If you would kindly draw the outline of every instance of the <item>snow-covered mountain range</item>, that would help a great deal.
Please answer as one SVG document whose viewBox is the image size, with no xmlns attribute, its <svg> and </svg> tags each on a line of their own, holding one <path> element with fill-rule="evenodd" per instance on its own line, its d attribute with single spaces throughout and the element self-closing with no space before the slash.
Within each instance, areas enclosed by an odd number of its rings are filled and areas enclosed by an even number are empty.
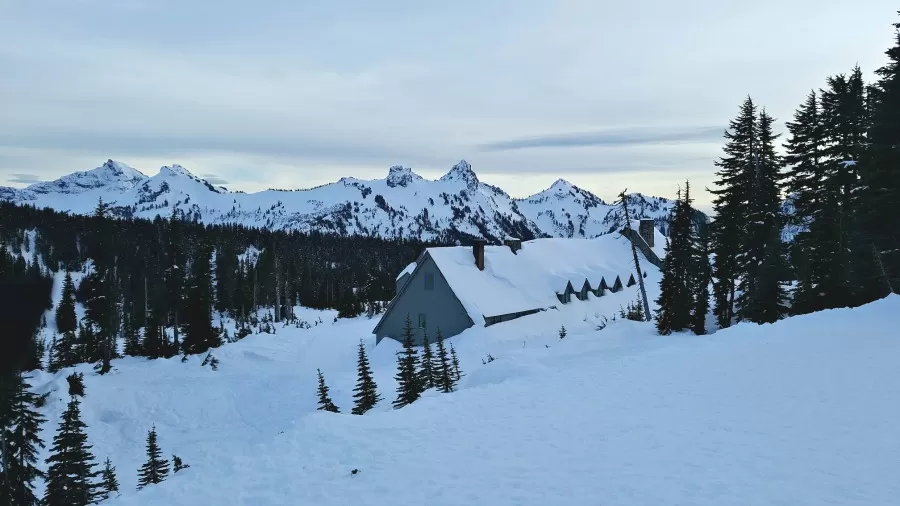
<svg viewBox="0 0 900 506">
<path fill-rule="evenodd" d="M 478 236 L 495 241 L 511 235 L 526 239 L 537 237 L 594 237 L 615 231 L 623 225 L 623 219 L 618 209 L 590 192 L 561 179 L 545 190 L 524 199 L 514 198 L 498 187 L 480 181 L 468 162 L 460 161 L 438 180 L 425 179 L 406 167 L 392 166 L 384 179 L 367 180 L 345 177 L 333 183 L 302 190 L 268 190 L 250 194 L 213 185 L 179 165 L 165 166 L 152 178 L 123 163 L 109 160 L 95 169 L 71 174 L 54 181 L 37 183 L 23 189 L 0 187 L 0 200 L 82 214 L 91 213 L 100 199 L 109 204 L 117 215 L 153 219 L 158 215 L 168 217 L 175 211 L 185 219 L 210 224 L 237 224 L 279 230 L 433 240 L 452 240 L 467 236 Z M 653 218 L 664 233 L 668 230 L 668 218 L 673 202 L 668 199 L 635 194 L 630 194 L 630 208 L 635 217 Z"/>
</svg>

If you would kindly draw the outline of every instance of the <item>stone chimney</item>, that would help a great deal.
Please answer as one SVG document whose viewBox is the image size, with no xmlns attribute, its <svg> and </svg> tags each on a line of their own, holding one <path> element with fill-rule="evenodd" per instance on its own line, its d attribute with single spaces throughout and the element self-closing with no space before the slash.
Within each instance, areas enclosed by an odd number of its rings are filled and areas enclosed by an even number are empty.
<svg viewBox="0 0 900 506">
<path fill-rule="evenodd" d="M 485 241 L 482 239 L 475 239 L 473 246 L 473 253 L 475 260 L 475 264 L 479 270 L 483 271 L 485 266 L 485 260 L 484 256 L 485 250 Z"/>
<path fill-rule="evenodd" d="M 517 254 L 517 251 L 522 248 L 522 242 L 520 239 L 512 237 L 507 237 L 504 242 L 505 245 L 509 247 L 513 254 Z"/>
<path fill-rule="evenodd" d="M 655 223 L 653 219 L 640 219 L 639 230 L 640 235 L 644 240 L 650 248 L 654 247 L 655 227 Z"/>
</svg>

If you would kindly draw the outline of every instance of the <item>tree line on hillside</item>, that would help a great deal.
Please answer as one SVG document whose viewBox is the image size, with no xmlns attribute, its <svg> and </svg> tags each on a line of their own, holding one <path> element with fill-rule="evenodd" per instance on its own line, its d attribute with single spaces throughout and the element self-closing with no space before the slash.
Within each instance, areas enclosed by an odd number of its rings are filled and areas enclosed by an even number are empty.
<svg viewBox="0 0 900 506">
<path fill-rule="evenodd" d="M 786 124 L 788 135 L 783 144 L 785 156 L 777 154 L 779 136 L 773 132 L 774 119 L 747 97 L 725 134 L 724 155 L 718 160 L 714 196 L 715 220 L 707 226 L 691 226 L 689 184 L 685 186 L 674 209 L 661 282 L 657 326 L 661 334 L 690 329 L 704 334 L 711 281 L 714 317 L 721 329 L 742 321 L 770 323 L 785 317 L 833 308 L 858 306 L 896 292 L 900 279 L 900 222 L 895 215 L 900 209 L 900 55 L 900 23 L 895 23 L 895 45 L 887 51 L 888 64 L 876 71 L 877 82 L 866 84 L 858 65 L 850 73 L 828 77 L 824 88 L 812 91 Z M 782 232 L 786 225 L 799 232 L 788 242 Z"/>
<path fill-rule="evenodd" d="M 341 317 L 377 313 L 393 295 L 395 276 L 427 246 L 419 241 L 277 232 L 228 225 L 205 226 L 183 220 L 177 213 L 165 220 L 114 219 L 109 216 L 109 206 L 99 201 L 93 216 L 78 216 L 0 203 L 0 245 L 0 280 L 4 285 L 0 310 L 18 323 L 0 342 L 0 354 L 26 370 L 42 368 L 41 357 L 49 352 L 49 368 L 54 370 L 84 362 L 95 363 L 101 372 L 109 371 L 111 359 L 124 354 L 152 357 L 202 353 L 228 339 L 242 337 L 258 324 L 258 310 L 266 309 L 270 324 L 296 320 L 291 308 L 298 305 L 316 308 L 338 308 Z M 36 342 L 34 328 L 51 304 L 52 275 L 56 272 L 63 278 L 61 299 L 55 310 L 57 329 L 55 342 Z M 214 314 L 226 315 L 237 322 L 233 334 L 213 323 Z M 77 318 L 75 307 L 79 302 L 84 308 L 83 318 Z M 2 371 L 12 371 L 11 364 Z"/>
</svg>

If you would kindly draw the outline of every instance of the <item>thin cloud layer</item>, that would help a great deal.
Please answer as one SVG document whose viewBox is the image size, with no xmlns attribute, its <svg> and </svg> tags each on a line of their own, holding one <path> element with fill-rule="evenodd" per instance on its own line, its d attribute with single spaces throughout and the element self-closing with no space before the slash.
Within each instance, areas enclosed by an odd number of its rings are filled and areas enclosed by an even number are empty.
<svg viewBox="0 0 900 506">
<path fill-rule="evenodd" d="M 35 174 L 21 173 L 11 173 L 7 179 L 8 182 L 16 184 L 32 184 L 37 183 L 42 181 L 41 177 Z"/>
<path fill-rule="evenodd" d="M 597 132 L 555 134 L 507 140 L 480 145 L 481 149 L 487 151 L 498 151 L 535 148 L 560 148 L 593 146 L 610 147 L 676 143 L 712 142 L 721 138 L 724 127 L 696 127 L 680 129 L 635 128 Z"/>
</svg>

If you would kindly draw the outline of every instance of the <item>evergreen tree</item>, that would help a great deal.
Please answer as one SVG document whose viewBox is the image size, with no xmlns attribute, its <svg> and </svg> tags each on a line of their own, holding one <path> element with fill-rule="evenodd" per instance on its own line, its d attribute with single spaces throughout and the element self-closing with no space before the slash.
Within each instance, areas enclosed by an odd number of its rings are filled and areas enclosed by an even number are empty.
<svg viewBox="0 0 900 506">
<path fill-rule="evenodd" d="M 691 315 L 691 329 L 698 335 L 706 334 L 706 319 L 709 312 L 709 301 L 710 295 L 709 286 L 712 279 L 712 275 L 709 254 L 709 227 L 705 222 L 698 227 L 694 250 L 694 279 L 692 283 L 693 292 L 691 296 L 693 304 Z"/>
<path fill-rule="evenodd" d="M 456 383 L 456 374 L 445 346 L 443 335 L 438 327 L 436 336 L 437 344 L 437 361 L 434 370 L 436 385 L 443 393 L 448 393 L 453 391 Z"/>
<path fill-rule="evenodd" d="M 213 327 L 211 321 L 212 302 L 211 259 L 212 250 L 207 246 L 201 246 L 191 267 L 187 298 L 183 303 L 181 328 L 183 333 L 183 350 L 185 354 L 192 354 L 203 353 L 213 347 L 221 346 L 221 339 L 217 328 Z"/>
<path fill-rule="evenodd" d="M 560 330 L 559 328 L 558 335 L 559 339 L 564 339 L 567 335 L 567 331 L 564 325 L 561 325 Z"/>
<path fill-rule="evenodd" d="M 784 251 L 780 234 L 783 224 L 779 191 L 781 184 L 781 161 L 775 150 L 775 141 L 779 137 L 772 132 L 773 119 L 763 110 L 759 116 L 757 132 L 757 150 L 754 158 L 751 188 L 741 249 L 736 260 L 740 277 L 738 287 L 740 294 L 736 302 L 738 319 L 759 322 L 767 321 L 775 315 L 782 314 L 782 308 L 775 307 L 781 305 L 786 298 L 783 281 L 785 277 L 783 262 Z"/>
<path fill-rule="evenodd" d="M 686 183 L 684 192 L 679 191 L 679 198 L 674 206 L 663 266 L 663 274 L 660 283 L 660 296 L 657 301 L 659 308 L 657 312 L 657 329 L 660 334 L 667 335 L 674 331 L 680 331 L 690 328 L 691 324 L 693 277 L 695 261 L 694 253 L 692 217 L 694 213 L 691 203 L 689 183 Z"/>
<path fill-rule="evenodd" d="M 95 462 L 84 430 L 86 426 L 80 417 L 79 399 L 73 395 L 61 421 L 51 449 L 51 454 L 46 461 L 48 465 L 46 488 L 43 500 L 43 506 L 85 506 L 92 503 L 97 496 L 97 486 L 96 479 L 98 475 L 94 470 Z"/>
<path fill-rule="evenodd" d="M 454 385 L 455 387 L 455 382 L 460 380 L 463 374 L 461 373 L 459 360 L 451 341 L 450 347 L 451 361 L 453 367 L 454 377 Z"/>
<path fill-rule="evenodd" d="M 40 426 L 45 420 L 37 410 L 39 396 L 29 391 L 26 377 L 19 373 L 10 375 L 7 381 L 0 381 L 4 391 L 0 393 L 3 400 L 0 406 L 0 442 L 5 442 L 5 446 L 0 445 L 0 455 L 2 467 L 0 471 L 0 504 L 11 506 L 35 506 L 40 503 L 33 490 L 35 479 L 45 475 L 37 466 L 37 451 L 45 446 L 40 438 Z"/>
<path fill-rule="evenodd" d="M 119 484 L 115 472 L 115 468 L 112 464 L 109 458 L 107 458 L 104 463 L 104 467 L 101 473 L 101 490 L 98 497 L 101 501 L 109 498 L 119 492 Z"/>
<path fill-rule="evenodd" d="M 373 375 L 365 350 L 365 346 L 362 340 L 360 340 L 358 351 L 358 362 L 357 367 L 358 377 L 356 386 L 354 389 L 354 406 L 351 413 L 355 415 L 361 415 L 374 407 L 382 399 L 377 390 L 377 385 L 374 380 Z"/>
<path fill-rule="evenodd" d="M 83 373 L 74 372 L 66 377 L 68 385 L 68 394 L 72 397 L 85 397 L 85 387 L 83 377 Z"/>
<path fill-rule="evenodd" d="M 787 219 L 789 224 L 799 230 L 790 247 L 790 253 L 794 266 L 797 281 L 793 296 L 792 309 L 793 314 L 808 313 L 822 308 L 819 291 L 821 280 L 828 276 L 827 260 L 833 253 L 827 252 L 830 243 L 825 237 L 817 236 L 823 222 L 815 223 L 823 217 L 829 200 L 825 192 L 826 170 L 823 162 L 824 144 L 824 135 L 816 92 L 811 92 L 806 101 L 794 114 L 794 121 L 785 123 L 790 135 L 785 145 L 786 155 L 784 161 L 788 168 L 785 175 L 785 189 L 793 209 Z"/>
<path fill-rule="evenodd" d="M 174 473 L 176 473 L 191 466 L 187 464 L 184 464 L 181 458 L 173 454 L 172 458 L 173 460 L 173 467 Z"/>
<path fill-rule="evenodd" d="M 150 484 L 158 484 L 165 480 L 169 472 L 169 464 L 167 460 L 162 458 L 162 453 L 158 445 L 155 427 L 154 425 L 148 433 L 146 447 L 146 451 L 148 459 L 139 470 L 138 490 L 139 490 Z"/>
<path fill-rule="evenodd" d="M 157 312 L 152 310 L 147 319 L 148 320 L 142 345 L 143 353 L 146 357 L 152 359 L 166 356 L 166 344 L 161 333 L 161 327 L 157 317 Z"/>
<path fill-rule="evenodd" d="M 62 290 L 61 300 L 58 304 L 56 312 L 56 325 L 58 333 L 74 332 L 77 328 L 77 319 L 75 309 L 75 286 L 70 272 L 67 271 L 65 275 Z"/>
<path fill-rule="evenodd" d="M 398 384 L 397 391 L 397 397 L 393 404 L 394 409 L 399 409 L 414 402 L 420 397 L 423 390 L 422 383 L 418 374 L 418 368 L 419 361 L 414 340 L 414 333 L 411 320 L 408 313 L 407 315 L 404 328 L 403 351 L 398 353 L 398 370 L 395 378 Z"/>
<path fill-rule="evenodd" d="M 900 207 L 900 152 L 896 149 L 900 141 L 900 23 L 894 23 L 894 45 L 886 51 L 888 63 L 876 71 L 879 79 L 873 88 L 871 103 L 872 121 L 868 135 L 869 149 L 867 162 L 860 169 L 862 185 L 861 191 L 865 205 L 861 210 L 860 216 L 867 236 L 860 244 L 871 252 L 870 260 L 876 268 L 871 283 L 861 295 L 863 300 L 872 300 L 900 290 L 900 228 L 890 221 Z"/>
<path fill-rule="evenodd" d="M 716 217 L 712 230 L 712 247 L 715 257 L 713 269 L 714 283 L 714 310 L 719 326 L 723 328 L 730 326 L 735 315 L 735 295 L 736 283 L 739 277 L 738 263 L 747 215 L 747 207 L 750 199 L 758 140 L 757 110 L 749 96 L 742 105 L 738 117 L 731 121 L 725 135 L 724 155 L 715 163 L 718 168 L 716 184 L 718 188 L 710 191 L 714 196 L 713 205 Z"/>
<path fill-rule="evenodd" d="M 165 305 L 173 330 L 173 343 L 168 347 L 167 354 L 171 356 L 178 354 L 180 350 L 179 334 L 180 324 L 179 316 L 181 310 L 185 281 L 185 268 L 186 262 L 183 248 L 181 243 L 182 239 L 182 224 L 176 211 L 174 207 L 169 222 L 166 250 L 165 289 L 166 290 Z"/>
<path fill-rule="evenodd" d="M 145 354 L 141 344 L 138 330 L 135 326 L 133 317 L 125 316 L 123 324 L 123 331 L 125 339 L 124 353 L 129 356 L 141 356 Z"/>
<path fill-rule="evenodd" d="M 338 407 L 333 402 L 329 395 L 329 389 L 325 382 L 323 374 L 320 369 L 317 369 L 318 381 L 317 396 L 318 394 L 318 406 L 317 410 L 321 410 L 336 413 L 340 412 Z"/>
<path fill-rule="evenodd" d="M 423 390 L 427 390 L 436 386 L 436 375 L 434 367 L 435 358 L 433 354 L 427 332 L 423 328 L 423 338 L 424 342 L 421 360 L 420 380 L 423 386 Z"/>
</svg>

